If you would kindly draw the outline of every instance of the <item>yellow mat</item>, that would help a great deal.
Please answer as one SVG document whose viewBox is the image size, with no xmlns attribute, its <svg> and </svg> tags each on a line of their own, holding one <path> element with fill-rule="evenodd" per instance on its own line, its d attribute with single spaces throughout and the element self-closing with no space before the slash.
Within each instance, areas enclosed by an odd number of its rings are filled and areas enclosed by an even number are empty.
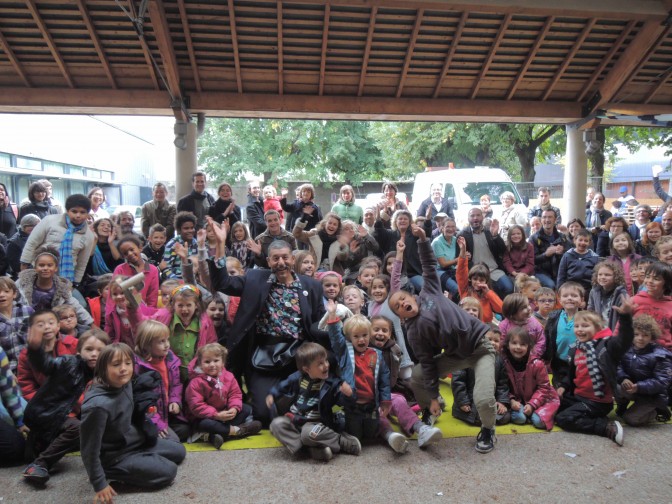
<svg viewBox="0 0 672 504">
<path fill-rule="evenodd" d="M 454 418 L 451 413 L 453 397 L 449 382 L 443 380 L 440 385 L 440 392 L 446 402 L 446 410 L 434 425 L 442 430 L 444 438 L 475 437 L 481 428 L 472 426 Z M 250 449 L 271 448 L 283 446 L 266 430 L 262 430 L 260 434 L 242 439 L 225 441 L 220 450 L 235 450 Z M 537 429 L 530 424 L 521 426 L 510 424 L 497 427 L 497 435 L 545 433 L 547 432 Z M 189 452 L 211 451 L 216 451 L 209 443 L 197 442 L 184 444 Z M 392 422 L 396 431 L 400 429 Z M 560 429 L 555 426 L 554 431 Z"/>
</svg>

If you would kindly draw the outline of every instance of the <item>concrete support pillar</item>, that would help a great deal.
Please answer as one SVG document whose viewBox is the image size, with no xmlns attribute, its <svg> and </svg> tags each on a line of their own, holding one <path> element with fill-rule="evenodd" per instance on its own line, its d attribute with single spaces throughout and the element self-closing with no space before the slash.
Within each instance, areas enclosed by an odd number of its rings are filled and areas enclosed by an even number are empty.
<svg viewBox="0 0 672 504">
<path fill-rule="evenodd" d="M 176 189 L 175 202 L 192 191 L 192 187 L 191 175 L 197 171 L 197 139 L 198 137 L 197 124 L 193 122 L 186 123 L 186 149 L 176 148 Z"/>
<path fill-rule="evenodd" d="M 567 224 L 571 220 L 575 218 L 580 218 L 583 222 L 585 219 L 585 197 L 587 186 L 588 160 L 585 151 L 582 133 L 579 128 L 571 125 L 566 125 L 566 132 L 567 137 L 566 150 L 566 162 L 563 187 L 564 190 L 563 199 L 565 203 L 565 214 L 562 220 L 563 224 Z"/>
</svg>

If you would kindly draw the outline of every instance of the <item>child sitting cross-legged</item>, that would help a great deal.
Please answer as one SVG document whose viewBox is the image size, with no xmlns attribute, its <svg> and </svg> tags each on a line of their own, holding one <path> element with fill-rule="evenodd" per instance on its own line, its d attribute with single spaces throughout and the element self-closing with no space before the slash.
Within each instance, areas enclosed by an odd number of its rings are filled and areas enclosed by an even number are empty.
<svg viewBox="0 0 672 504">
<path fill-rule="evenodd" d="M 191 379 L 187 387 L 185 397 L 191 413 L 197 420 L 197 429 L 208 434 L 209 441 L 219 450 L 226 439 L 239 438 L 259 433 L 261 429 L 261 422 L 252 420 L 248 421 L 253 411 L 250 406 L 242 403 L 242 393 L 234 375 L 225 368 L 225 364 L 228 353 L 227 349 L 218 343 L 209 343 L 198 349 L 196 358 L 197 366 L 191 370 Z"/>
<path fill-rule="evenodd" d="M 551 430 L 553 426 L 553 418 L 560 405 L 558 394 L 551 384 L 544 362 L 533 356 L 531 352 L 534 341 L 525 327 L 517 326 L 510 329 L 508 333 L 508 342 L 503 352 L 503 356 L 509 383 L 511 399 L 511 421 L 516 424 L 522 425 L 530 421 L 536 428 Z"/>
<path fill-rule="evenodd" d="M 577 312 L 574 319 L 574 331 L 577 343 L 569 350 L 569 373 L 563 379 L 557 391 L 562 400 L 559 412 L 556 416 L 556 423 L 564 430 L 608 437 L 620 446 L 623 446 L 623 429 L 619 421 L 610 421 L 606 416 L 612 411 L 616 386 L 617 365 L 633 343 L 633 333 L 632 316 L 635 306 L 630 300 L 625 300 L 620 307 L 613 307 L 619 314 L 618 334 L 612 337 L 610 329 L 602 329 L 602 320 L 599 314 L 588 311 Z"/>
<path fill-rule="evenodd" d="M 529 351 L 532 358 L 541 358 L 545 351 L 546 347 L 546 339 L 544 335 L 544 328 L 536 318 L 531 316 L 532 311 L 527 297 L 521 293 L 512 293 L 505 297 L 502 307 L 502 313 L 505 319 L 500 323 L 499 328 L 504 336 L 502 344 L 503 348 L 508 348 L 507 340 L 509 331 L 515 327 L 524 327 L 534 343 Z"/>
<path fill-rule="evenodd" d="M 661 421 L 666 421 L 670 419 L 670 412 L 668 408 L 668 397 L 670 385 L 672 381 L 672 352 L 661 346 L 656 342 L 661 335 L 661 330 L 657 322 L 652 316 L 644 314 L 633 317 L 634 338 L 632 346 L 622 358 L 618 367 L 617 380 L 619 384 L 620 397 L 618 401 L 617 413 L 630 426 L 640 426 L 651 422 L 658 416 Z M 630 400 L 634 402 L 628 407 Z"/>
<path fill-rule="evenodd" d="M 336 305 L 331 299 L 327 306 L 329 336 L 332 348 L 338 361 L 341 373 L 354 392 L 353 401 L 347 401 L 344 408 L 345 414 L 346 431 L 359 439 L 375 439 L 379 433 L 379 418 L 387 416 L 391 408 L 390 373 L 380 350 L 369 347 L 371 328 L 371 322 L 362 316 L 352 316 L 343 325 L 336 313 Z"/>
<path fill-rule="evenodd" d="M 309 448 L 311 457 L 316 460 L 329 461 L 335 453 L 346 453 L 358 456 L 361 451 L 361 444 L 357 438 L 339 430 L 333 411 L 334 405 L 343 405 L 344 399 L 353 395 L 353 391 L 346 381 L 335 377 L 329 370 L 329 363 L 325 348 L 316 343 L 306 342 L 296 350 L 296 365 L 298 370 L 272 389 L 266 399 L 266 404 L 277 415 L 270 424 L 270 432 L 294 455 L 300 452 L 304 446 Z"/>
</svg>

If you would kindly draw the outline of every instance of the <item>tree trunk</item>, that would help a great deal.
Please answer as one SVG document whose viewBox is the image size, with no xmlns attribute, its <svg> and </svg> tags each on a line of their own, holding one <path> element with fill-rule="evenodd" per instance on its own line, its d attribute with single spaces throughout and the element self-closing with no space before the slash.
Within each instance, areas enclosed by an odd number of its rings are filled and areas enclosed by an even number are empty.
<svg viewBox="0 0 672 504">
<path fill-rule="evenodd" d="M 590 163 L 590 175 L 589 186 L 596 188 L 598 192 L 602 192 L 604 185 L 604 174 L 605 156 L 604 152 L 605 146 L 605 136 L 606 126 L 598 126 L 596 129 L 597 141 L 600 142 L 600 149 L 592 155 L 588 156 Z"/>
<path fill-rule="evenodd" d="M 535 166 L 536 146 L 527 144 L 529 145 L 513 145 L 521 166 L 521 182 L 534 182 L 535 174 Z"/>
</svg>

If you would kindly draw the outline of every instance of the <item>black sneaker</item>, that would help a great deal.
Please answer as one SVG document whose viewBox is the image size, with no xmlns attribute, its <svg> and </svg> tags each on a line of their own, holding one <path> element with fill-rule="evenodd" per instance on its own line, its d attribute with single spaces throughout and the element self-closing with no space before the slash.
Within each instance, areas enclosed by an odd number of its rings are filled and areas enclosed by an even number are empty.
<svg viewBox="0 0 672 504">
<path fill-rule="evenodd" d="M 23 472 L 23 476 L 27 482 L 39 485 L 44 485 L 48 481 L 50 477 L 49 473 L 47 469 L 41 466 L 34 463 L 30 463 Z"/>
<path fill-rule="evenodd" d="M 625 402 L 626 403 L 618 403 L 616 409 L 615 413 L 617 416 L 622 418 L 626 411 L 629 403 Z"/>
<path fill-rule="evenodd" d="M 495 444 L 497 440 L 494 428 L 490 429 L 482 426 L 480 433 L 477 437 L 477 442 L 475 448 L 477 452 L 482 453 L 487 453 L 493 450 Z"/>
<path fill-rule="evenodd" d="M 339 442 L 340 448 L 340 452 L 353 455 L 359 455 L 361 452 L 361 443 L 355 436 L 348 434 L 344 432 L 340 434 Z"/>
<path fill-rule="evenodd" d="M 657 415 L 656 416 L 656 420 L 659 422 L 664 423 L 669 421 L 672 417 L 672 412 L 671 414 L 669 407 L 664 407 L 666 408 L 657 408 L 656 411 Z"/>
<path fill-rule="evenodd" d="M 220 449 L 224 442 L 223 436 L 222 436 L 218 434 L 214 434 L 209 436 L 210 441 L 213 446 L 218 450 Z"/>
<path fill-rule="evenodd" d="M 621 423 L 617 421 L 612 421 L 607 424 L 606 431 L 606 436 L 620 446 L 624 446 L 623 445 L 624 432 Z"/>
<path fill-rule="evenodd" d="M 244 437 L 257 434 L 261 431 L 262 425 L 260 421 L 252 420 L 254 421 L 247 422 L 239 426 L 239 431 L 237 435 L 239 437 Z"/>
</svg>

